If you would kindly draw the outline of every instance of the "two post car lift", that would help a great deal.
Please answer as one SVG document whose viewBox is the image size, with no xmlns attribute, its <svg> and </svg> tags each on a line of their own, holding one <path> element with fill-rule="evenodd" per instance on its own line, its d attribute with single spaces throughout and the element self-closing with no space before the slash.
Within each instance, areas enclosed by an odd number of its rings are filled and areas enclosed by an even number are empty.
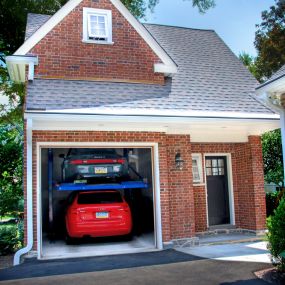
<svg viewBox="0 0 285 285">
<path fill-rule="evenodd" d="M 105 190 L 110 190 L 141 189 L 145 189 L 149 188 L 149 184 L 143 181 L 142 176 L 134 169 L 128 164 L 129 168 L 137 175 L 139 179 L 137 180 L 124 181 L 115 183 L 94 184 L 82 183 L 62 183 L 58 184 L 54 183 L 53 178 L 53 149 L 48 147 L 48 188 L 49 218 L 49 222 L 50 236 L 52 237 L 54 233 L 54 217 L 53 194 L 53 190 L 60 191 L 72 191 Z M 125 157 L 129 160 L 127 154 Z"/>
</svg>

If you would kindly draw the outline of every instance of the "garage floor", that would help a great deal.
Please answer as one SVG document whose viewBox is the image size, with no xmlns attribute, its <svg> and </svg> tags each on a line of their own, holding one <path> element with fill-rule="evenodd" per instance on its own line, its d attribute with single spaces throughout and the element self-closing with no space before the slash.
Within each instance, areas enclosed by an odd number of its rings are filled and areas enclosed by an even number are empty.
<svg viewBox="0 0 285 285">
<path fill-rule="evenodd" d="M 42 259 L 68 258 L 92 256 L 109 255 L 125 253 L 131 253 L 151 251 L 155 251 L 155 244 L 153 232 L 149 234 L 145 234 L 138 237 L 134 237 L 132 241 L 118 241 L 102 243 L 86 243 L 74 245 L 68 245 L 62 240 L 58 240 L 51 243 L 47 238 L 43 239 L 42 252 Z"/>
</svg>

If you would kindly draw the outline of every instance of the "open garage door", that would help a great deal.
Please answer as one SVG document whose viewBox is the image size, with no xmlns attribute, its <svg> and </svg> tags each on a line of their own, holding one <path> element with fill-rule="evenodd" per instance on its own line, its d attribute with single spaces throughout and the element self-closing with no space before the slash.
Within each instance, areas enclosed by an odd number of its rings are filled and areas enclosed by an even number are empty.
<svg viewBox="0 0 285 285">
<path fill-rule="evenodd" d="M 87 147 L 71 146 L 69 147 L 40 147 L 40 154 L 40 226 L 39 258 L 47 259 L 116 254 L 154 250 L 159 247 L 157 241 L 157 231 L 156 202 L 153 151 L 153 147 Z"/>
</svg>

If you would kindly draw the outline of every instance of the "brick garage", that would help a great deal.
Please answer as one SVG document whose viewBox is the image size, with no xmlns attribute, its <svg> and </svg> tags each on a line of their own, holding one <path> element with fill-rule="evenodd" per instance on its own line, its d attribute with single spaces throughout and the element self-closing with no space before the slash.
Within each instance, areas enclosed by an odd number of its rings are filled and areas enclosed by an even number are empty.
<svg viewBox="0 0 285 285">
<path fill-rule="evenodd" d="M 261 152 L 260 137 L 249 137 L 249 143 L 219 144 L 191 143 L 189 135 L 169 135 L 164 133 L 142 132 L 109 132 L 87 131 L 33 131 L 33 179 L 34 217 L 37 217 L 37 178 L 39 174 L 37 171 L 37 162 L 36 149 L 37 143 L 43 142 L 47 143 L 52 142 L 83 142 L 104 142 L 108 143 L 113 142 L 140 143 L 158 143 L 159 155 L 159 165 L 161 208 L 162 230 L 163 242 L 184 238 L 191 238 L 198 232 L 207 231 L 207 225 L 206 192 L 205 185 L 201 186 L 194 186 L 192 178 L 192 171 L 189 171 L 192 167 L 191 153 L 200 153 L 204 155 L 206 153 L 227 153 L 231 154 L 234 203 L 235 223 L 238 228 L 253 230 L 259 230 L 264 229 L 265 223 L 265 203 L 264 198 L 262 165 L 259 159 Z M 175 154 L 179 151 L 185 162 L 182 170 L 176 169 L 174 160 Z M 34 219 L 34 236 L 37 237 L 37 228 L 36 219 Z M 34 248 L 36 250 L 37 241 L 35 239 Z M 254 189 L 253 193 L 250 189 Z"/>
<path fill-rule="evenodd" d="M 25 42 L 14 55 L 5 59 L 12 80 L 26 82 L 25 117 L 27 121 L 24 162 L 25 172 L 25 230 L 27 247 L 16 254 L 15 264 L 19 264 L 21 255 L 27 253 L 32 249 L 40 251 L 41 228 L 40 219 L 41 206 L 37 204 L 40 174 L 37 153 L 39 145 L 99 143 L 151 144 L 159 161 L 154 177 L 161 198 L 157 215 L 161 221 L 161 229 L 157 227 L 162 240 L 165 244 L 178 239 L 190 239 L 200 232 L 208 230 L 209 223 L 209 205 L 207 196 L 210 188 L 208 181 L 216 170 L 221 179 L 214 183 L 223 183 L 221 188 L 229 196 L 224 199 L 229 205 L 229 214 L 225 215 L 226 224 L 245 229 L 259 231 L 265 228 L 265 203 L 264 198 L 262 156 L 260 137 L 263 133 L 279 127 L 279 116 L 273 111 L 254 97 L 257 82 L 214 31 L 139 23 L 118 0 L 71 0 L 54 15 L 28 14 Z M 87 23 L 96 30 L 97 26 L 83 12 L 88 10 L 94 18 L 104 15 L 104 38 L 88 34 L 88 42 L 83 36 L 90 32 Z M 204 166 L 215 154 L 218 158 L 215 163 L 225 162 L 227 168 L 213 167 L 215 159 L 211 159 L 212 169 Z M 177 168 L 176 156 L 184 166 Z M 221 206 L 217 200 L 217 209 Z"/>
</svg>

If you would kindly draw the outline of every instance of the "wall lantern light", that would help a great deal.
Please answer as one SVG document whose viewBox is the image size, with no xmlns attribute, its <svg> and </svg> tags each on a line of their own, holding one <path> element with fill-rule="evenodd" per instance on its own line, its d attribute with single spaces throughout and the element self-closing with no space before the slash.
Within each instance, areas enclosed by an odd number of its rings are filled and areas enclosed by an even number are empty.
<svg viewBox="0 0 285 285">
<path fill-rule="evenodd" d="M 179 150 L 175 156 L 175 165 L 177 169 L 182 170 L 184 165 L 184 161 L 181 156 L 180 152 Z"/>
</svg>

